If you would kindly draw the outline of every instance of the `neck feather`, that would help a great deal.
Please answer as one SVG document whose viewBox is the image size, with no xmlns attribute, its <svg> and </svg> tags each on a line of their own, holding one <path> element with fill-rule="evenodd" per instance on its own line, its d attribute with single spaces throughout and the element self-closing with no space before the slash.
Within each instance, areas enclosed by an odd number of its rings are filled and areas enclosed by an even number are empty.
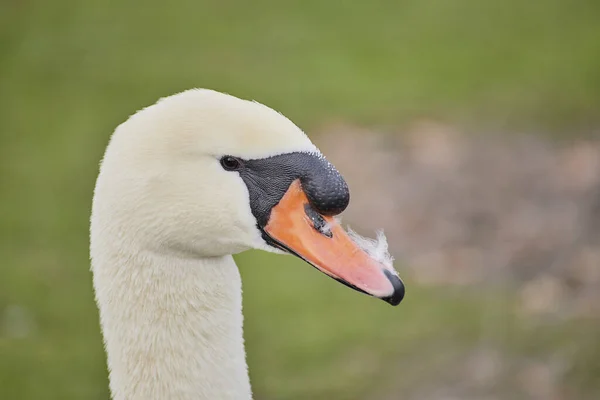
<svg viewBox="0 0 600 400">
<path fill-rule="evenodd" d="M 111 392 L 114 400 L 128 400 L 251 399 L 251 392 L 243 346 L 241 284 L 239 272 L 231 256 L 201 259 L 146 252 L 128 254 L 119 249 L 113 252 L 92 239 L 92 267 L 97 301 L 108 359 Z"/>
</svg>

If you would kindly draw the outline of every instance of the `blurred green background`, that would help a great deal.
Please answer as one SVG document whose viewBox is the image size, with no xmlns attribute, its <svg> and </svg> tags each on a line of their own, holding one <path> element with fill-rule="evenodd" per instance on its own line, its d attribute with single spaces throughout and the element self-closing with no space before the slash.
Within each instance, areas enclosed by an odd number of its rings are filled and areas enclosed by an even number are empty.
<svg viewBox="0 0 600 400">
<path fill-rule="evenodd" d="M 431 117 L 479 130 L 532 131 L 550 137 L 568 138 L 596 127 L 600 117 L 600 2 L 555 0 L 525 2 L 516 0 L 300 1 L 86 1 L 1 0 L 0 5 L 0 399 L 108 399 L 107 376 L 88 259 L 88 226 L 92 192 L 99 162 L 112 130 L 132 113 L 159 98 L 192 87 L 207 87 L 260 101 L 284 113 L 309 133 L 334 120 L 369 127 L 400 127 L 416 118 Z M 551 398 L 597 398 L 600 394 L 600 326 L 594 318 L 534 323 L 514 312 L 515 295 L 510 288 L 429 287 L 408 280 L 408 297 L 398 309 L 353 292 L 289 257 L 252 253 L 236 257 L 244 278 L 245 333 L 252 382 L 256 399 L 372 399 L 435 398 L 418 391 L 435 381 L 452 379 L 452 357 L 490 340 L 500 352 L 533 358 L 561 350 L 573 355 L 563 380 L 566 392 Z M 491 398 L 531 398 L 531 393 L 514 391 L 514 382 L 496 381 Z"/>
</svg>

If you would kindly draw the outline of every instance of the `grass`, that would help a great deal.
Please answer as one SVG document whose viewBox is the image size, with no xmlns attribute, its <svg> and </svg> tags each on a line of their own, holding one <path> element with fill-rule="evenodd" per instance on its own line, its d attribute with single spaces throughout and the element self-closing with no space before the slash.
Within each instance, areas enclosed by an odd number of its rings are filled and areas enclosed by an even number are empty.
<svg viewBox="0 0 600 400">
<path fill-rule="evenodd" d="M 424 115 L 467 123 L 563 130 L 595 126 L 600 102 L 599 5 L 591 1 L 557 1 L 536 2 L 459 0 L 381 1 L 341 3 L 330 1 L 227 1 L 119 2 L 58 0 L 53 2 L 5 0 L 0 7 L 0 399 L 106 399 L 108 395 L 104 357 L 90 280 L 87 236 L 90 202 L 97 166 L 112 129 L 134 111 L 165 95 L 191 87 L 209 87 L 258 100 L 280 110 L 309 131 L 332 119 L 370 125 L 398 125 Z M 520 321 L 512 312 L 510 292 L 482 301 L 480 295 L 447 289 L 435 290 L 410 286 L 405 304 L 395 309 L 346 289 L 296 261 L 278 256 L 250 253 L 238 257 L 244 278 L 247 346 L 253 384 L 258 399 L 324 398 L 355 399 L 399 389 L 408 390 L 441 367 L 440 354 L 458 354 L 478 345 L 488 320 L 508 325 L 490 339 L 504 350 L 526 355 L 554 351 L 573 341 L 581 343 L 570 380 L 577 390 L 592 390 L 600 356 L 590 340 L 597 332 L 585 323 L 545 328 Z"/>
</svg>

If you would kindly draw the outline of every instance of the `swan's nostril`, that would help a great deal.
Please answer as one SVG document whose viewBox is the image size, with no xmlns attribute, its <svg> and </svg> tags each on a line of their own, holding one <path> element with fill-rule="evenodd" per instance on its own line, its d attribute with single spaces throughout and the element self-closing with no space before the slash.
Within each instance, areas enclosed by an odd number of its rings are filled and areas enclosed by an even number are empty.
<svg viewBox="0 0 600 400">
<path fill-rule="evenodd" d="M 331 230 L 329 225 L 322 215 L 317 212 L 310 204 L 305 204 L 304 210 L 306 215 L 311 221 L 315 230 L 316 230 L 323 235 L 329 238 L 333 238 L 333 234 Z"/>
</svg>

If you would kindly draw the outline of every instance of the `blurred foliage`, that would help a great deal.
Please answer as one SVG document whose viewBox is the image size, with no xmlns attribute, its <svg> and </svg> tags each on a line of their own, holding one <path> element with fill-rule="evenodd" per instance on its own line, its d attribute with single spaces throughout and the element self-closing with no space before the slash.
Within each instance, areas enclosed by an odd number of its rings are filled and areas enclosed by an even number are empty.
<svg viewBox="0 0 600 400">
<path fill-rule="evenodd" d="M 364 124 L 400 124 L 416 116 L 431 115 L 470 123 L 519 124 L 545 129 L 589 126 L 597 121 L 600 102 L 600 2 L 547 0 L 542 2 L 456 0 L 368 1 L 196 1 L 146 2 L 2 0 L 0 10 L 0 399 L 106 399 L 108 395 L 103 349 L 93 297 L 88 256 L 88 221 L 92 191 L 99 161 L 112 130 L 131 113 L 163 96 L 191 87 L 208 87 L 261 101 L 277 109 L 308 130 L 334 118 Z M 489 337 L 506 351 L 528 354 L 562 347 L 573 341 L 586 344 L 593 336 L 587 325 L 562 326 L 556 329 L 532 328 L 512 314 L 511 294 L 485 295 L 410 286 L 406 303 L 395 309 L 346 289 L 291 258 L 251 253 L 237 257 L 244 276 L 247 343 L 252 380 L 258 398 L 358 399 L 402 389 L 426 379 L 431 370 L 448 367 L 438 357 L 474 346 L 481 338 L 485 321 L 494 321 L 499 330 Z M 577 389 L 594 385 L 593 351 L 574 366 L 573 383 Z"/>
</svg>

